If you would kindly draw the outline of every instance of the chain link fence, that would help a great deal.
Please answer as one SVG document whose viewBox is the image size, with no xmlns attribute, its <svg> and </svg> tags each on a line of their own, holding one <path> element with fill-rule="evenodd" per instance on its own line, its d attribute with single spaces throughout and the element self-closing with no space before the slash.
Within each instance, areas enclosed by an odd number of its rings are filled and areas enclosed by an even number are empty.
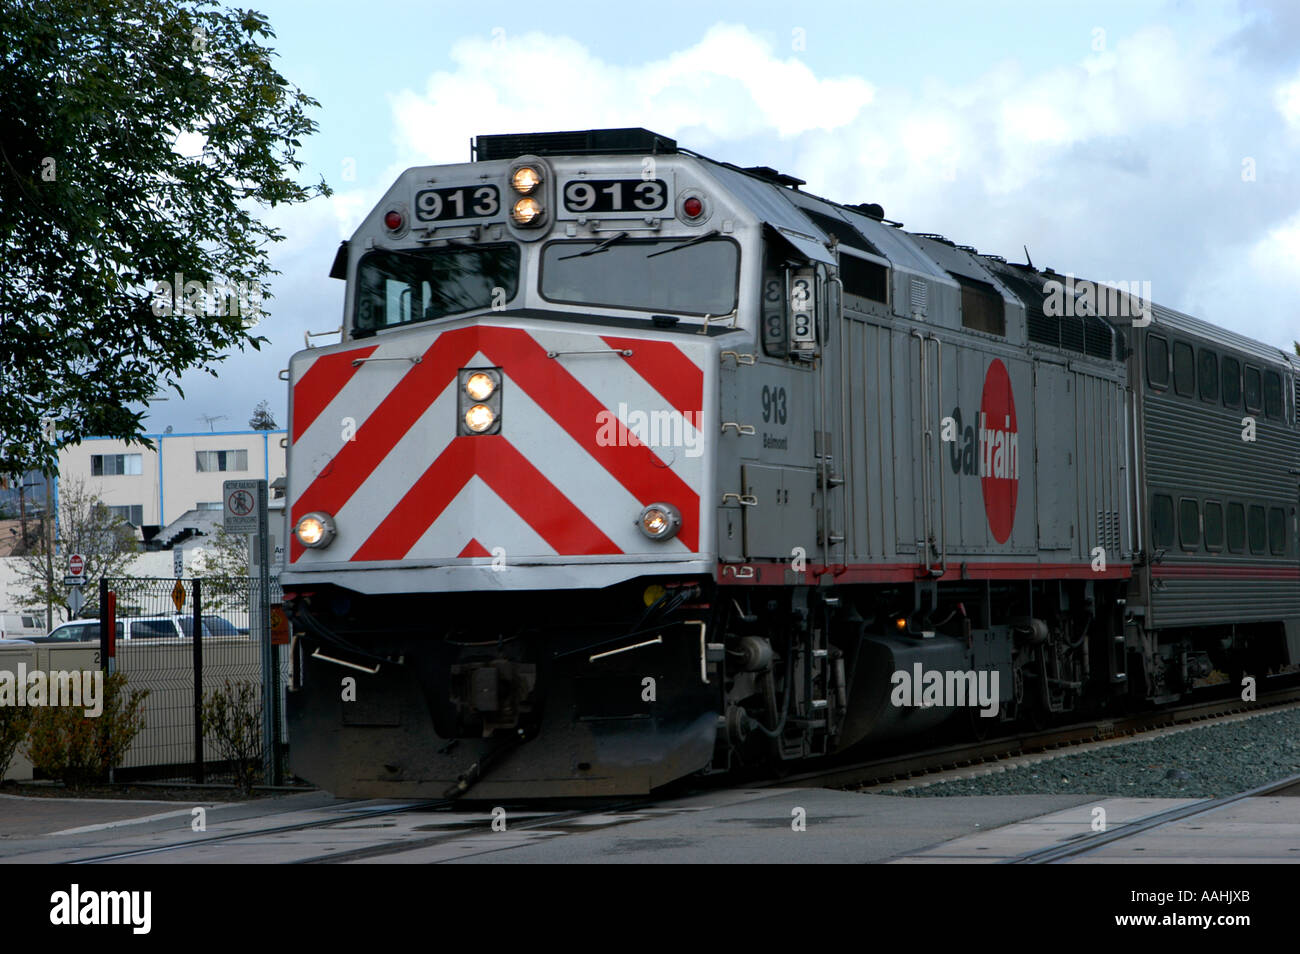
<svg viewBox="0 0 1300 954">
<path fill-rule="evenodd" d="M 109 669 L 125 674 L 128 688 L 149 690 L 144 705 L 145 728 L 136 738 L 114 777 L 119 781 L 278 782 L 278 778 L 267 778 L 265 754 L 274 747 L 279 768 L 285 766 L 287 751 L 283 700 L 288 680 L 288 645 L 272 644 L 272 662 L 278 691 L 272 699 L 277 718 L 263 724 L 263 613 L 275 615 L 283 597 L 275 580 L 262 600 L 257 578 L 212 579 L 106 578 L 100 585 L 101 654 Z M 110 611 L 114 618 L 112 646 L 103 634 Z M 273 644 L 284 628 L 270 626 Z"/>
</svg>

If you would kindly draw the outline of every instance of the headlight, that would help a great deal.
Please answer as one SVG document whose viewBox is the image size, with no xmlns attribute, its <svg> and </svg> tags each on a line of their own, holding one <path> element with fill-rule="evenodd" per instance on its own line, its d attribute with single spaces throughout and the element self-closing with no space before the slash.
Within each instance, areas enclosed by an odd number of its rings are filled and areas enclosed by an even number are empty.
<svg viewBox="0 0 1300 954">
<path fill-rule="evenodd" d="M 465 412 L 465 423 L 467 428 L 474 433 L 482 433 L 492 426 L 495 420 L 495 415 L 491 408 L 484 404 L 476 404 Z"/>
<path fill-rule="evenodd" d="M 512 213 L 513 219 L 520 225 L 529 225 L 536 221 L 543 211 L 539 202 L 531 197 L 525 197 L 518 200 L 514 205 Z"/>
<path fill-rule="evenodd" d="M 525 195 L 532 192 L 541 182 L 541 174 L 531 166 L 522 166 L 514 172 L 511 181 L 512 187 L 518 192 Z"/>
<path fill-rule="evenodd" d="M 664 541 L 673 537 L 681 526 L 681 518 L 679 513 L 672 505 L 663 503 L 653 503 L 642 510 L 637 522 L 638 526 L 642 533 L 652 540 Z"/>
<path fill-rule="evenodd" d="M 484 401 L 495 391 L 496 385 L 491 375 L 483 372 L 475 372 L 468 377 L 465 384 L 466 393 L 475 401 Z"/>
<path fill-rule="evenodd" d="M 329 545 L 336 535 L 335 523 L 329 514 L 322 512 L 311 512 L 300 518 L 295 527 L 295 536 L 305 546 L 311 548 L 323 548 Z"/>
</svg>

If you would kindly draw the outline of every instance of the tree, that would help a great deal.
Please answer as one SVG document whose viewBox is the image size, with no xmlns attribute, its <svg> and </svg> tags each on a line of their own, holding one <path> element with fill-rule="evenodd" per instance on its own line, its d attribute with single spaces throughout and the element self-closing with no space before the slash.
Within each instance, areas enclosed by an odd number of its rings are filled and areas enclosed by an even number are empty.
<svg viewBox="0 0 1300 954">
<path fill-rule="evenodd" d="M 249 421 L 250 428 L 254 430 L 274 430 L 278 426 L 269 408 L 268 400 L 262 400 L 256 407 Z"/>
<path fill-rule="evenodd" d="M 0 376 L 6 397 L 0 404 L 0 473 L 55 469 L 58 448 L 92 434 L 143 442 L 143 418 L 151 396 L 161 388 L 176 388 L 180 374 L 196 367 L 215 375 L 214 367 L 232 348 L 259 347 L 266 339 L 251 332 L 271 269 L 267 249 L 284 236 L 255 217 L 259 209 L 331 194 L 324 180 L 311 187 L 295 182 L 301 138 L 317 128 L 306 112 L 319 105 L 274 70 L 270 23 L 261 13 L 223 9 L 211 0 L 5 0 L 0 6 Z"/>
<path fill-rule="evenodd" d="M 51 541 L 53 535 L 43 521 L 41 531 L 30 551 L 15 561 L 19 594 L 18 604 L 27 609 L 46 609 L 48 625 L 54 625 L 53 608 L 58 606 L 65 620 L 73 615 L 69 601 L 72 587 L 63 585 L 67 557 L 76 552 L 85 558 L 85 575 L 89 586 L 103 576 L 120 576 L 140 548 L 134 530 L 122 517 L 113 515 L 104 503 L 77 478 L 68 478 L 60 482 L 58 498 L 58 537 Z"/>
<path fill-rule="evenodd" d="M 247 612 L 251 598 L 249 538 L 245 535 L 227 533 L 223 527 L 218 527 L 202 548 L 195 551 L 192 564 L 192 573 L 203 580 L 203 598 L 205 606 L 215 611 L 238 613 Z"/>
</svg>

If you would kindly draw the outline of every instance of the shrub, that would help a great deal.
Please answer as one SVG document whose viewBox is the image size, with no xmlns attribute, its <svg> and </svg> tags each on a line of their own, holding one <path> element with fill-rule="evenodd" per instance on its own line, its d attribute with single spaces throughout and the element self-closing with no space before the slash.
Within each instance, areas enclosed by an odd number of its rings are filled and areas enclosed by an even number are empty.
<svg viewBox="0 0 1300 954">
<path fill-rule="evenodd" d="M 5 706 L 0 708 L 0 780 L 3 780 L 5 774 L 19 745 L 26 737 L 30 721 L 30 712 L 26 707 Z"/>
<path fill-rule="evenodd" d="M 118 765 L 145 724 L 142 707 L 149 690 L 127 690 L 125 674 L 118 672 L 104 678 L 103 711 L 98 717 L 87 717 L 79 707 L 41 707 L 32 709 L 26 752 L 36 771 L 46 777 L 60 779 L 71 789 L 107 780 L 109 770 Z"/>
<path fill-rule="evenodd" d="M 228 678 L 223 686 L 206 694 L 203 709 L 203 729 L 205 737 L 212 737 L 224 758 L 233 764 L 236 784 L 243 795 L 251 794 L 253 781 L 260 766 L 263 752 L 261 686 L 251 681 L 231 682 Z"/>
</svg>

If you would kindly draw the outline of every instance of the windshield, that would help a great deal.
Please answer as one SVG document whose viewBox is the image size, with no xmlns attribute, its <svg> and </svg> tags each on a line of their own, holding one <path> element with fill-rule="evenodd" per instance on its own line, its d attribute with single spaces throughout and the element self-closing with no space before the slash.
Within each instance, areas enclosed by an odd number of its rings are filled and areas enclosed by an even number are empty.
<svg viewBox="0 0 1300 954">
<path fill-rule="evenodd" d="M 689 238 L 635 239 L 618 236 L 598 240 L 552 242 L 543 249 L 541 276 L 542 297 L 557 302 L 698 315 L 719 315 L 731 312 L 737 305 L 739 247 L 732 239 L 708 238 L 697 242 Z"/>
<path fill-rule="evenodd" d="M 518 287 L 520 256 L 516 244 L 489 246 L 407 250 L 372 250 L 363 257 L 358 266 L 354 327 L 358 330 L 375 330 L 503 304 L 515 296 Z"/>
</svg>

